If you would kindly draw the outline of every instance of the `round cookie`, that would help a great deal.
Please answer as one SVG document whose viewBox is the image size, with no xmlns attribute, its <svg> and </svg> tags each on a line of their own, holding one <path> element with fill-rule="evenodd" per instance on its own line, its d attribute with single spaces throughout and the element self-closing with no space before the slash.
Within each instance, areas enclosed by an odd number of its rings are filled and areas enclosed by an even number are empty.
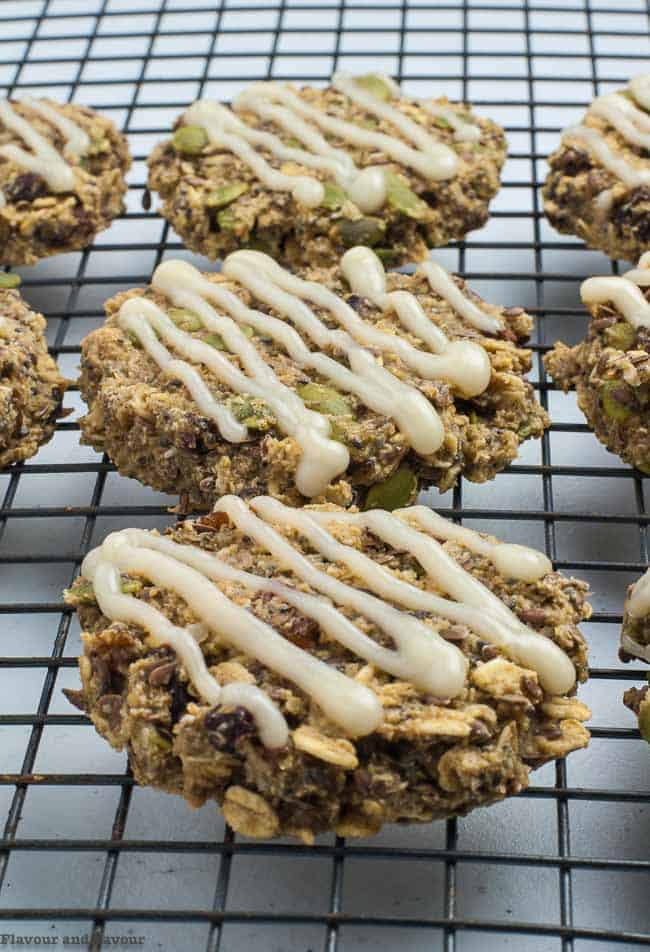
<svg viewBox="0 0 650 952">
<path fill-rule="evenodd" d="M 0 471 L 15 462 L 30 458 L 52 437 L 57 419 L 66 414 L 60 406 L 68 381 L 59 374 L 56 363 L 48 354 L 44 333 L 46 322 L 42 315 L 31 311 L 17 290 L 0 290 Z"/>
<path fill-rule="evenodd" d="M 530 769 L 587 745 L 589 709 L 575 697 L 575 685 L 586 678 L 586 645 L 577 625 L 590 614 L 585 583 L 556 574 L 545 555 L 456 526 L 424 507 L 359 513 L 331 506 L 290 508 L 267 496 L 246 502 L 231 495 L 219 501 L 212 514 L 171 527 L 164 536 L 138 529 L 114 533 L 84 561 L 81 575 L 65 598 L 77 610 L 83 630 L 82 691 L 66 692 L 70 700 L 89 714 L 97 730 L 117 749 L 127 748 L 136 781 L 179 794 L 196 806 L 214 798 L 235 831 L 254 837 L 293 835 L 309 843 L 321 831 L 354 836 L 374 835 L 385 822 L 423 822 L 461 814 L 519 792 L 528 785 Z"/>
<path fill-rule="evenodd" d="M 621 636 L 620 658 L 624 661 L 630 661 L 635 657 L 650 663 L 650 569 L 633 585 L 629 587 L 625 603 Z M 650 687 L 646 684 L 641 688 L 630 687 L 624 694 L 624 702 L 637 717 L 641 736 L 650 743 Z"/>
<path fill-rule="evenodd" d="M 570 348 L 559 341 L 545 358 L 546 369 L 564 391 L 575 387 L 579 406 L 599 440 L 611 451 L 644 473 L 650 473 L 650 253 L 646 253 L 640 260 L 637 268 L 619 277 L 610 276 L 590 278 L 581 285 L 581 297 L 592 315 L 586 339 Z"/>
<path fill-rule="evenodd" d="M 429 247 L 445 245 L 486 224 L 489 202 L 499 189 L 499 174 L 506 157 L 506 142 L 502 129 L 489 120 L 476 117 L 466 105 L 449 103 L 446 99 L 420 100 L 402 96 L 399 87 L 387 77 L 376 75 L 353 77 L 338 73 L 325 90 L 273 82 L 257 83 L 244 90 L 229 108 L 214 102 L 198 101 L 178 120 L 173 137 L 157 146 L 149 159 L 149 187 L 163 198 L 162 212 L 189 248 L 215 260 L 243 246 L 258 249 L 295 268 L 332 266 L 350 246 L 362 244 L 374 247 L 386 263 L 397 265 L 426 259 Z"/>
<path fill-rule="evenodd" d="M 515 458 L 521 441 L 540 436 L 549 421 L 524 374 L 530 369 L 530 352 L 518 346 L 529 334 L 533 319 L 521 309 L 489 305 L 433 261 L 420 266 L 414 275 L 387 274 L 370 248 L 349 249 L 337 268 L 311 271 L 298 278 L 259 252 L 239 251 L 226 258 L 221 274 L 203 275 L 185 261 L 166 261 L 156 269 L 150 288 L 130 291 L 107 301 L 107 323 L 83 340 L 80 387 L 90 411 L 81 421 L 83 441 L 108 453 L 120 471 L 162 491 L 180 494 L 182 510 L 204 509 L 225 492 L 246 496 L 268 492 L 298 506 L 307 498 L 347 505 L 356 500 L 387 509 L 409 503 L 423 486 L 453 487 L 461 473 L 474 482 L 489 480 Z"/>
<path fill-rule="evenodd" d="M 33 264 L 43 257 L 84 248 L 123 211 L 123 198 L 127 188 L 124 176 L 131 164 L 127 141 L 110 120 L 85 106 L 24 97 L 21 101 L 0 100 L 0 265 Z"/>
<path fill-rule="evenodd" d="M 564 131 L 560 146 L 549 158 L 550 170 L 543 189 L 545 213 L 553 226 L 562 233 L 578 235 L 590 248 L 602 250 L 611 257 L 635 261 L 650 246 L 650 74 L 635 77 L 625 89 L 596 98 L 587 111 L 581 123 Z"/>
</svg>

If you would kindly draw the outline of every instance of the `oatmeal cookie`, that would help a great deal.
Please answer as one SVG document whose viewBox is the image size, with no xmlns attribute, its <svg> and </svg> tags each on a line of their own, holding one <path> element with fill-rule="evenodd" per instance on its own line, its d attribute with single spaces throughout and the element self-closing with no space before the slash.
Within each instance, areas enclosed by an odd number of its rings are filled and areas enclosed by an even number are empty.
<svg viewBox="0 0 650 952">
<path fill-rule="evenodd" d="M 650 254 L 646 253 L 640 260 L 637 268 L 620 277 L 593 277 L 584 282 L 581 288 L 581 298 L 592 314 L 586 338 L 573 348 L 559 342 L 545 358 L 545 367 L 565 392 L 575 386 L 579 406 L 599 440 L 611 451 L 644 473 L 650 474 Z"/>
<path fill-rule="evenodd" d="M 629 661 L 635 658 L 650 662 L 650 569 L 634 585 L 630 586 L 625 603 L 621 636 L 620 658 L 624 661 Z M 645 685 L 640 688 L 633 687 L 624 692 L 624 702 L 637 717 L 641 736 L 650 743 L 650 685 Z M 650 682 L 650 673 L 647 678 Z"/>
<path fill-rule="evenodd" d="M 18 291 L 0 288 L 0 471 L 15 462 L 30 458 L 52 437 L 57 419 L 66 414 L 60 406 L 68 381 L 61 376 L 53 359 L 48 355 L 44 332 L 46 322 L 42 315 L 32 311 L 24 301 Z"/>
<path fill-rule="evenodd" d="M 419 267 L 414 275 L 386 274 L 372 249 L 350 248 L 337 268 L 308 271 L 298 278 L 258 251 L 238 251 L 227 257 L 221 274 L 203 275 L 185 261 L 166 261 L 155 271 L 150 288 L 130 291 L 107 301 L 107 323 L 83 340 L 80 387 L 90 411 L 81 421 L 83 441 L 109 454 L 120 471 L 162 491 L 180 494 L 183 512 L 207 507 L 224 492 L 247 496 L 267 492 L 297 505 L 306 498 L 346 505 L 357 500 L 388 509 L 411 502 L 421 487 L 435 484 L 443 491 L 453 486 L 462 472 L 471 481 L 487 481 L 516 457 L 521 441 L 541 435 L 548 421 L 524 375 L 530 368 L 530 352 L 518 346 L 527 336 L 533 320 L 520 308 L 503 308 L 485 303 L 464 284 L 432 261 Z"/>
<path fill-rule="evenodd" d="M 212 514 L 171 527 L 164 535 L 137 529 L 114 533 L 89 555 L 65 600 L 77 610 L 83 629 L 82 690 L 66 692 L 70 700 L 89 714 L 97 730 L 117 749 L 127 749 L 136 781 L 184 796 L 195 807 L 214 798 L 235 831 L 254 837 L 293 835 L 308 843 L 321 831 L 367 837 L 387 822 L 422 822 L 458 815 L 517 793 L 528 785 L 530 770 L 588 744 L 588 708 L 575 697 L 576 683 L 587 679 L 586 645 L 577 625 L 590 614 L 586 583 L 559 575 L 543 554 L 457 526 L 423 507 L 360 513 L 329 505 L 290 508 L 267 496 L 246 502 L 230 495 L 218 501 Z"/>
<path fill-rule="evenodd" d="M 131 163 L 127 142 L 110 120 L 85 106 L 24 97 L 21 101 L 0 100 L 0 265 L 32 264 L 45 256 L 83 249 L 123 211 L 123 198 L 127 188 L 124 176 Z"/>
<path fill-rule="evenodd" d="M 335 264 L 347 248 L 357 244 L 371 245 L 388 264 L 397 265 L 426 259 L 429 247 L 445 245 L 486 224 L 489 203 L 498 190 L 500 170 L 507 154 L 503 130 L 492 121 L 475 116 L 465 104 L 449 103 L 447 99 L 423 100 L 402 96 L 399 87 L 387 77 L 376 75 L 353 77 L 338 73 L 325 90 L 273 82 L 255 83 L 238 96 L 231 109 L 212 101 L 198 101 L 178 119 L 173 136 L 155 148 L 149 160 L 149 187 L 163 198 L 162 212 L 189 248 L 215 260 L 243 246 L 261 250 L 291 267 L 320 267 Z"/>
<path fill-rule="evenodd" d="M 635 261 L 650 246 L 650 75 L 634 77 L 626 89 L 598 97 L 590 106 L 580 124 L 564 130 L 560 146 L 549 158 L 550 170 L 543 189 L 545 214 L 559 232 L 577 235 L 591 248 L 600 249 L 611 257 Z"/>
</svg>

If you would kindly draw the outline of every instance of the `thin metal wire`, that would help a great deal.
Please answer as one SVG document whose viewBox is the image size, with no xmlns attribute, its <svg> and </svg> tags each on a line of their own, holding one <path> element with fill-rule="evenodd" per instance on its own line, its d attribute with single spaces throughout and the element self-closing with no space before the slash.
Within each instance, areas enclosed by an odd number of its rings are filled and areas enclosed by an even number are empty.
<svg viewBox="0 0 650 952">
<path fill-rule="evenodd" d="M 51 655 L 0 655 L 1 672 L 43 671 L 43 685 L 33 712 L 0 715 L 0 729 L 27 729 L 26 749 L 18 771 L 0 775 L 0 788 L 13 788 L 0 843 L 0 921 L 82 921 L 91 927 L 90 949 L 100 950 L 107 927 L 117 923 L 203 923 L 206 952 L 218 952 L 224 946 L 224 926 L 236 924 L 311 924 L 323 927 L 325 952 L 339 952 L 343 927 L 441 929 L 445 952 L 457 952 L 460 932 L 545 938 L 567 952 L 581 939 L 614 944 L 647 945 L 650 935 L 575 925 L 572 892 L 574 875 L 586 871 L 650 875 L 650 861 L 572 853 L 569 804 L 624 803 L 649 806 L 649 790 L 571 786 L 563 762 L 557 765 L 554 785 L 532 785 L 521 798 L 552 802 L 556 812 L 556 849 L 549 855 L 531 852 L 462 849 L 457 821 L 447 821 L 442 848 L 391 848 L 342 840 L 313 846 L 241 842 L 228 829 L 221 842 L 134 838 L 126 834 L 134 782 L 129 773 L 36 771 L 37 756 L 46 727 L 87 728 L 89 720 L 82 714 L 50 712 L 58 676 L 76 667 L 76 659 L 64 656 L 72 615 L 58 598 L 47 602 L 0 602 L 0 616 L 46 615 L 56 629 Z M 598 54 L 596 14 L 616 12 L 619 28 L 607 35 L 625 40 L 639 35 L 627 17 L 640 16 L 640 8 L 579 0 L 568 7 L 522 1 L 521 5 L 462 2 L 410 5 L 407 0 L 372 8 L 395 16 L 395 27 L 384 27 L 369 15 L 367 26 L 347 25 L 346 14 L 371 11 L 364 3 L 321 2 L 317 14 L 331 17 L 331 26 L 318 21 L 309 34 L 323 38 L 323 54 L 336 66 L 343 54 L 365 59 L 392 57 L 398 78 L 459 82 L 462 98 L 480 106 L 519 109 L 515 122 L 505 127 L 528 144 L 510 155 L 530 168 L 530 178 L 508 178 L 503 187 L 530 190 L 528 210 L 493 212 L 494 219 L 531 222 L 532 238 L 494 241 L 476 239 L 455 243 L 460 271 L 471 280 L 528 281 L 534 284 L 540 338 L 532 346 L 540 401 L 547 407 L 553 386 L 546 378 L 542 358 L 549 348 L 544 329 L 549 318 L 582 319 L 581 309 L 548 303 L 544 292 L 550 282 L 577 282 L 581 277 L 544 268 L 552 252 L 581 250 L 579 243 L 558 237 L 543 239 L 537 162 L 546 157 L 539 144 L 541 134 L 558 135 L 560 126 L 536 124 L 540 109 L 584 107 L 605 81 L 599 74 L 599 59 L 606 60 L 610 71 L 644 56 L 639 52 Z M 0 37 L 0 69 L 16 69 L 6 94 L 44 85 L 24 75 L 28 66 L 74 67 L 70 78 L 48 81 L 47 88 L 64 89 L 68 98 L 97 89 L 97 109 L 122 110 L 124 130 L 136 136 L 164 133 L 170 110 L 164 90 L 186 81 L 200 94 L 213 80 L 228 78 L 232 61 L 251 61 L 250 74 L 236 78 L 296 78 L 286 71 L 295 50 L 280 41 L 305 31 L 289 22 L 288 13 L 314 11 L 314 6 L 279 0 L 263 7 L 265 18 L 274 17 L 274 26 L 239 27 L 223 14 L 258 15 L 260 6 L 221 0 L 211 9 L 190 3 L 168 10 L 181 16 L 189 53 L 165 53 L 158 41 L 180 34 L 167 20 L 165 3 L 135 2 L 128 15 L 151 18 L 151 29 L 127 30 L 123 13 L 104 0 L 82 14 L 66 12 L 51 0 L 44 0 L 38 14 L 20 13 L 4 19 L 13 28 Z M 450 506 L 439 511 L 453 519 L 504 520 L 543 526 L 547 552 L 562 570 L 635 574 L 645 568 L 648 552 L 648 517 L 640 474 L 616 465 L 555 464 L 551 450 L 554 433 L 588 434 L 584 423 L 555 423 L 543 439 L 540 463 L 515 463 L 506 470 L 510 476 L 534 476 L 541 482 L 541 508 L 520 511 L 465 504 L 462 484 L 455 489 Z M 99 519 L 159 517 L 168 513 L 164 505 L 111 505 L 103 501 L 113 466 L 106 458 L 95 462 L 26 463 L 13 468 L 0 501 L 0 545 L 7 527 L 38 519 L 80 519 L 79 541 L 66 552 L 0 550 L 0 572 L 4 566 L 60 565 L 73 580 Z M 346 912 L 344 898 L 347 860 L 442 862 L 445 871 L 442 914 L 418 918 L 396 916 L 379 909 L 364 917 Z M 331 863 L 326 911 L 320 914 L 229 909 L 233 861 L 243 856 L 321 858 Z M 460 871 L 466 864 L 554 871 L 557 876 L 559 921 L 544 923 L 467 918 L 457 904 Z M 113 894 L 122 856 L 148 853 L 218 857 L 211 904 L 205 908 L 114 908 Z M 21 908 L 11 904 L 5 887 L 9 857 L 34 852 L 55 856 L 92 851 L 104 857 L 95 904 L 80 908 Z M 88 285 L 112 289 L 146 282 L 148 275 L 90 276 L 90 256 L 141 249 L 152 252 L 155 265 L 165 254 L 183 247 L 164 224 L 159 241 L 137 242 L 137 222 L 151 221 L 153 215 L 132 210 L 123 217 L 135 230 L 131 241 L 102 242 L 81 254 L 74 276 L 28 277 L 24 282 L 26 295 L 43 288 L 65 290 L 65 304 L 51 308 L 48 317 L 59 322 L 50 351 L 59 358 L 79 355 L 79 345 L 66 343 L 77 318 L 101 317 L 103 312 L 85 306 L 81 294 Z M 46 838 L 18 835 L 27 791 L 37 787 L 78 789 L 104 787 L 119 792 L 108 838 Z M 637 527 L 639 560 L 558 559 L 557 525 Z M 560 477 L 629 481 L 635 508 L 629 512 L 558 510 L 553 494 Z M 21 479 L 37 475 L 58 478 L 82 473 L 94 481 L 87 505 L 27 507 L 19 503 Z M 530 251 L 534 271 L 467 271 L 471 253 L 483 250 Z M 522 68 L 512 79 L 515 99 L 470 96 L 474 81 L 503 81 L 505 76 L 481 68 L 481 61 L 498 55 Z M 589 75 L 576 75 L 575 101 L 553 100 L 548 61 L 586 62 Z M 473 50 L 470 38 L 520 35 L 522 51 Z M 626 669 L 595 667 L 592 679 L 621 683 L 639 680 L 644 672 L 637 666 Z M 132 78 L 87 78 L 88 65 L 106 63 L 137 67 Z M 639 738 L 634 729 L 600 725 L 592 730 L 594 738 L 612 743 Z M 473 13 L 513 14 L 522 13 L 521 26 L 473 25 Z M 103 40 L 144 40 L 143 53 L 97 53 Z M 268 36 L 265 54 L 232 46 L 238 37 Z M 372 35 L 385 49 L 342 47 L 354 35 Z M 569 26 L 537 27 L 537 16 L 560 10 Z M 175 66 L 191 56 L 203 60 L 198 76 L 175 72 Z M 81 56 L 57 55 L 60 42 L 83 41 Z M 618 612 L 600 611 L 591 616 L 593 624 L 620 624 Z M 427 56 L 450 63 L 448 73 L 427 75 Z M 406 35 L 416 33 L 429 37 L 427 50 L 410 50 Z M 533 41 L 540 37 L 556 37 L 559 51 L 537 51 Z M 436 25 L 435 13 L 459 13 L 459 27 Z M 142 125 L 137 113 L 144 104 L 150 117 L 162 109 L 160 125 Z M 432 26 L 413 26 L 409 16 L 429 12 Z M 1 57 L 5 43 L 25 45 L 20 53 Z M 102 102 L 105 87 L 121 90 L 115 102 Z M 194 26 L 193 16 L 212 16 L 212 27 Z M 193 39 L 207 35 L 205 51 L 192 50 Z M 77 423 L 62 421 L 57 433 L 78 431 Z M 326 82 L 324 74 L 301 74 L 301 81 Z M 164 62 L 167 75 L 154 78 L 150 68 Z M 32 52 L 46 36 L 49 44 L 46 55 Z M 627 76 L 610 74 L 605 83 L 625 83 Z M 139 193 L 146 182 L 134 179 L 129 189 Z M 141 95 L 160 86 L 157 101 Z M 220 49 L 219 40 L 230 37 L 230 48 Z M 419 63 L 417 78 L 406 60 Z M 586 31 L 574 25 L 584 15 Z M 573 50 L 585 36 L 588 47 Z M 137 163 L 147 157 L 136 150 Z"/>
</svg>

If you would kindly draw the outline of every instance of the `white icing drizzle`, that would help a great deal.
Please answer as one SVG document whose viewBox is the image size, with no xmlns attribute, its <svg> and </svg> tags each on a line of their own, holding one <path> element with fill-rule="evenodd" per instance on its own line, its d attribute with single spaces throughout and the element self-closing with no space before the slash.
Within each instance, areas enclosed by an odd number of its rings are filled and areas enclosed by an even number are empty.
<svg viewBox="0 0 650 952">
<path fill-rule="evenodd" d="M 478 532 L 445 519 L 433 511 L 423 506 L 416 506 L 396 511 L 395 516 L 415 523 L 418 527 L 441 539 L 457 541 L 472 552 L 487 557 L 503 577 L 531 582 L 541 579 L 552 570 L 552 563 L 542 552 L 523 545 L 490 541 Z"/>
<path fill-rule="evenodd" d="M 361 141 L 358 137 L 359 127 L 353 126 L 358 145 L 371 147 L 375 145 L 401 164 L 411 167 L 425 178 L 431 180 L 449 179 L 457 173 L 458 159 L 454 151 L 432 136 L 417 123 L 389 103 L 378 98 L 355 82 L 354 77 L 339 71 L 332 78 L 332 85 L 355 103 L 376 116 L 389 122 L 419 150 L 416 154 L 417 159 L 415 163 L 400 141 L 384 134 L 363 130 L 369 136 Z"/>
<path fill-rule="evenodd" d="M 630 143 L 645 149 L 650 149 L 650 115 L 640 109 L 629 99 L 620 93 L 611 93 L 595 98 L 588 110 L 588 114 L 595 115 L 606 120 L 613 127 Z"/>
<path fill-rule="evenodd" d="M 73 169 L 66 159 L 76 159 L 88 148 L 89 142 L 88 136 L 76 123 L 61 114 L 47 102 L 26 97 L 23 102 L 60 130 L 66 141 L 64 156 L 24 118 L 15 111 L 8 100 L 0 100 L 0 122 L 7 128 L 19 135 L 33 151 L 29 152 L 13 144 L 0 145 L 0 154 L 21 167 L 40 175 L 54 192 L 73 191 L 75 186 L 75 175 Z"/>
<path fill-rule="evenodd" d="M 607 169 L 618 177 L 627 187 L 635 187 L 650 183 L 650 169 L 639 168 L 616 154 L 610 147 L 599 131 L 585 125 L 576 125 L 564 131 L 562 141 L 566 143 L 573 139 L 580 141 L 600 162 Z"/>
<path fill-rule="evenodd" d="M 631 79 L 629 83 L 629 89 L 637 103 L 644 109 L 650 111 L 650 74 L 642 74 Z"/>
<path fill-rule="evenodd" d="M 645 287 L 650 286 L 650 252 L 645 252 L 639 260 L 636 268 L 624 273 L 623 277 L 641 287 Z"/>
<path fill-rule="evenodd" d="M 202 126 L 211 142 L 231 152 L 243 161 L 266 187 L 278 191 L 290 191 L 296 200 L 308 207 L 318 207 L 324 198 L 324 188 L 317 179 L 307 176 L 288 175 L 274 169 L 252 146 L 261 145 L 280 157 L 296 160 L 299 152 L 283 145 L 279 138 L 270 134 L 250 129 L 227 108 L 215 102 L 200 100 L 193 104 L 185 114 L 187 122 Z"/>
<path fill-rule="evenodd" d="M 394 311 L 403 326 L 421 339 L 434 353 L 443 355 L 436 358 L 415 349 L 405 342 L 399 350 L 388 342 L 404 361 L 424 377 L 441 377 L 448 380 L 465 396 L 474 396 L 484 391 L 490 383 L 491 365 L 486 351 L 475 342 L 464 340 L 450 342 L 444 333 L 425 314 L 415 295 L 405 291 L 386 292 L 386 277 L 382 263 L 371 249 L 359 246 L 348 250 L 341 260 L 341 269 L 353 292 L 368 299 L 383 311 Z M 430 272 L 426 265 L 420 267 L 434 290 L 476 327 L 475 306 L 464 297 L 448 274 L 432 262 L 433 267 Z M 375 346 L 374 340 L 367 340 Z M 382 332 L 375 332 L 376 337 Z"/>
<path fill-rule="evenodd" d="M 612 303 L 620 314 L 634 327 L 650 327 L 650 303 L 639 288 L 650 286 L 650 253 L 646 252 L 640 259 L 637 267 L 620 276 L 600 276 L 589 278 L 582 283 L 580 292 L 584 305 Z"/>
<path fill-rule="evenodd" d="M 276 748 L 286 743 L 288 732 L 284 718 L 266 693 L 254 686 L 235 683 L 222 689 L 207 669 L 202 652 L 190 631 L 173 625 L 152 606 L 120 591 L 120 572 L 140 575 L 180 596 L 208 628 L 236 647 L 297 684 L 319 704 L 327 715 L 353 735 L 371 733 L 381 721 L 381 706 L 372 691 L 294 645 L 245 608 L 235 604 L 213 584 L 213 579 L 234 580 L 227 565 L 214 556 L 203 558 L 199 549 L 179 545 L 142 530 L 126 530 L 112 534 L 83 564 L 81 572 L 92 581 L 100 609 L 110 618 L 142 625 L 157 644 L 169 644 L 178 654 L 197 692 L 210 704 L 240 704 L 252 712 L 259 729 L 262 743 Z"/>
<path fill-rule="evenodd" d="M 632 617 L 637 618 L 650 614 L 650 570 L 648 570 L 633 586 L 628 599 L 627 610 Z"/>
<path fill-rule="evenodd" d="M 65 140 L 63 154 L 64 158 L 70 161 L 77 160 L 86 153 L 90 145 L 90 138 L 84 129 L 55 108 L 45 100 L 41 100 L 30 97 L 22 97 L 22 103 L 38 113 L 50 123 L 58 128 Z"/>
<path fill-rule="evenodd" d="M 219 334 L 231 351 L 239 356 L 247 373 L 242 372 L 225 356 L 216 349 L 179 328 L 155 305 L 143 298 L 131 298 L 124 303 L 119 313 L 120 324 L 135 334 L 147 352 L 159 366 L 184 380 L 192 379 L 198 390 L 200 378 L 185 361 L 172 361 L 168 351 L 160 349 L 151 326 L 181 354 L 205 366 L 234 392 L 258 397 L 266 402 L 275 414 L 283 431 L 294 437 L 302 449 L 302 456 L 296 474 L 296 486 L 306 496 L 318 495 L 333 479 L 347 468 L 350 456 L 342 444 L 329 439 L 329 423 L 325 417 L 307 409 L 302 400 L 289 388 L 284 386 L 232 318 L 218 315 L 206 299 L 211 285 L 188 263 L 170 260 L 159 267 L 152 278 L 152 286 L 168 295 L 175 305 L 189 307 L 198 314 L 206 328 Z M 204 409 L 216 422 L 225 440 L 236 441 L 246 436 L 235 430 L 235 440 L 230 437 L 237 422 L 231 413 L 204 388 Z"/>
<path fill-rule="evenodd" d="M 614 197 L 614 187 L 602 191 L 595 196 L 593 201 L 596 211 L 596 219 L 600 222 L 604 222 L 608 217 L 613 205 Z"/>
<path fill-rule="evenodd" d="M 435 408 L 419 390 L 403 382 L 374 356 L 374 352 L 394 354 L 424 379 L 445 379 L 464 397 L 483 393 L 490 381 L 491 365 L 484 348 L 472 341 L 450 341 L 424 313 L 415 296 L 403 291 L 385 294 L 385 274 L 377 257 L 366 248 L 350 249 L 341 264 L 353 290 L 359 289 L 382 309 L 394 308 L 401 322 L 435 352 L 420 350 L 398 335 L 384 331 L 365 321 L 343 299 L 317 283 L 299 279 L 260 252 L 242 251 L 231 254 L 224 262 L 223 273 L 272 308 L 280 318 L 248 307 L 234 293 L 208 280 L 187 261 L 165 261 L 153 274 L 152 287 L 166 295 L 175 306 L 191 309 L 207 329 L 220 335 L 231 353 L 240 358 L 242 369 L 213 347 L 177 326 L 154 302 L 141 297 L 126 299 L 117 317 L 121 326 L 133 334 L 160 368 L 183 382 L 202 411 L 216 423 L 223 438 L 235 444 L 247 439 L 247 431 L 223 402 L 217 399 L 190 361 L 204 365 L 234 392 L 254 396 L 269 404 L 283 432 L 294 437 L 303 451 L 296 475 L 296 485 L 304 496 L 319 496 L 333 479 L 347 469 L 350 454 L 342 444 L 330 438 L 330 424 L 324 415 L 307 409 L 302 399 L 281 381 L 240 327 L 244 324 L 281 345 L 299 367 L 316 371 L 344 392 L 355 394 L 369 409 L 394 420 L 416 452 L 425 456 L 437 451 L 444 438 L 444 429 Z M 454 307 L 461 307 L 466 318 L 476 309 L 437 265 L 433 271 L 438 291 Z M 305 302 L 312 302 L 336 320 L 340 327 L 331 329 Z M 325 350 L 344 354 L 349 366 L 333 358 Z M 303 337 L 320 349 L 311 350 Z M 173 357 L 170 348 L 184 359 Z"/>
<path fill-rule="evenodd" d="M 435 117 L 444 119 L 452 128 L 454 132 L 454 138 L 459 141 L 475 142 L 480 140 L 481 136 L 481 130 L 479 126 L 462 119 L 454 109 L 449 106 L 437 103 L 430 100 L 418 100 L 418 104 L 430 114 Z"/>
<path fill-rule="evenodd" d="M 449 556 L 431 535 L 408 524 L 413 521 L 440 537 L 454 538 L 474 551 L 501 548 L 466 529 L 461 536 L 435 515 L 430 522 L 421 506 L 403 510 L 396 516 L 380 511 L 358 513 L 294 510 L 268 497 L 258 497 L 249 505 L 235 496 L 226 496 L 216 505 L 240 531 L 274 556 L 281 568 L 317 593 L 313 595 L 287 582 L 235 568 L 215 554 L 143 530 L 129 529 L 112 534 L 83 561 L 82 574 L 92 582 L 100 609 L 109 619 L 142 626 L 154 645 L 167 644 L 176 652 L 199 696 L 210 705 L 240 705 L 251 711 L 265 745 L 279 748 L 288 742 L 288 728 L 283 716 L 265 692 L 255 686 L 238 682 L 222 687 L 209 672 L 199 645 L 209 631 L 299 686 L 320 706 L 326 715 L 353 737 L 371 733 L 382 723 L 382 707 L 373 691 L 290 642 L 245 607 L 232 601 L 215 582 L 272 595 L 316 621 L 324 633 L 364 660 L 428 693 L 444 698 L 456 697 L 464 688 L 469 663 L 460 650 L 412 613 L 420 610 L 468 625 L 493 644 L 504 645 L 513 657 L 537 670 L 546 690 L 563 693 L 572 687 L 576 675 L 570 660 L 553 642 L 527 628 L 496 597 Z M 331 522 L 349 522 L 364 527 L 393 548 L 411 553 L 449 599 L 406 583 L 356 549 L 338 542 L 325 527 Z M 177 594 L 200 621 L 184 628 L 174 625 L 153 605 L 121 591 L 121 573 L 140 576 Z M 354 585 L 341 581 L 303 555 L 274 525 L 296 529 L 328 562 L 345 564 L 359 580 Z M 384 648 L 345 615 L 337 605 L 365 617 L 393 640 L 394 648 Z"/>
<path fill-rule="evenodd" d="M 642 618 L 650 613 L 650 569 L 631 587 L 625 606 L 626 612 L 634 619 Z M 621 645 L 624 650 L 637 657 L 650 662 L 650 644 L 642 644 L 634 639 L 626 632 L 621 633 Z"/>
<path fill-rule="evenodd" d="M 329 144 L 319 130 L 323 130 L 361 148 L 378 151 L 417 172 L 429 182 L 452 178 L 457 173 L 458 159 L 454 151 L 428 134 L 424 129 L 397 109 L 358 86 L 354 79 L 344 74 L 336 74 L 331 81 L 336 88 L 368 111 L 389 121 L 415 148 L 392 136 L 367 129 L 329 114 L 305 102 L 289 86 L 274 82 L 253 83 L 235 99 L 233 106 L 236 113 L 253 112 L 262 119 L 274 123 L 299 141 L 302 147 L 289 147 L 274 133 L 258 130 L 248 125 L 242 118 L 218 103 L 202 100 L 195 102 L 185 114 L 185 121 L 203 126 L 211 142 L 237 155 L 269 189 L 290 191 L 295 199 L 308 207 L 317 207 L 324 199 L 324 187 L 316 177 L 289 175 L 274 169 L 254 148 L 261 147 L 280 159 L 292 161 L 332 176 L 347 192 L 351 200 L 365 213 L 375 212 L 385 205 L 387 190 L 384 169 L 378 165 L 359 169 L 348 153 Z M 392 89 L 399 96 L 399 88 L 392 84 Z"/>
<path fill-rule="evenodd" d="M 553 693 L 565 693 L 575 684 L 575 670 L 568 656 L 552 641 L 528 628 L 487 588 L 455 562 L 432 536 L 406 525 L 403 519 L 380 510 L 357 514 L 314 512 L 289 508 L 269 497 L 258 497 L 250 503 L 262 517 L 278 525 L 296 528 L 315 549 L 332 561 L 343 562 L 372 592 L 413 611 L 424 610 L 471 627 L 489 642 L 505 647 L 516 660 L 536 670 L 544 687 Z M 356 521 L 395 549 L 412 554 L 440 589 L 448 593 L 455 601 L 422 590 L 398 579 L 387 570 L 356 549 L 338 542 L 322 525 L 338 519 L 340 514 L 343 521 Z M 255 527 L 247 522 L 244 531 L 283 561 L 287 555 L 270 546 L 270 534 L 266 531 L 258 536 Z M 227 511 L 237 526 L 237 516 Z M 215 508 L 222 509 L 223 499 Z"/>
</svg>

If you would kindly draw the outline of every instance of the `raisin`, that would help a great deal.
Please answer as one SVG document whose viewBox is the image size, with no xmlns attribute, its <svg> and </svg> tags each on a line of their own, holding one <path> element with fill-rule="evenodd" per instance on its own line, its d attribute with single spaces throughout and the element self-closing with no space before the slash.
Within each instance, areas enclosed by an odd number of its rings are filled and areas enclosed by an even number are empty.
<svg viewBox="0 0 650 952">
<path fill-rule="evenodd" d="M 23 201 L 33 201 L 37 198 L 47 193 L 47 187 L 46 183 L 42 177 L 34 173 L 29 172 L 18 175 L 9 185 L 5 187 L 5 196 L 10 202 L 17 203 Z"/>
<path fill-rule="evenodd" d="M 244 737 L 254 733 L 255 729 L 252 715 L 244 708 L 239 706 L 230 712 L 224 712 L 215 707 L 205 715 L 204 723 L 211 745 L 220 752 L 233 752 L 238 742 Z"/>
<path fill-rule="evenodd" d="M 171 695 L 170 714 L 172 725 L 178 722 L 185 712 L 188 704 L 191 701 L 191 697 L 187 691 L 184 683 L 180 681 L 175 674 L 170 681 L 170 691 Z"/>
</svg>

